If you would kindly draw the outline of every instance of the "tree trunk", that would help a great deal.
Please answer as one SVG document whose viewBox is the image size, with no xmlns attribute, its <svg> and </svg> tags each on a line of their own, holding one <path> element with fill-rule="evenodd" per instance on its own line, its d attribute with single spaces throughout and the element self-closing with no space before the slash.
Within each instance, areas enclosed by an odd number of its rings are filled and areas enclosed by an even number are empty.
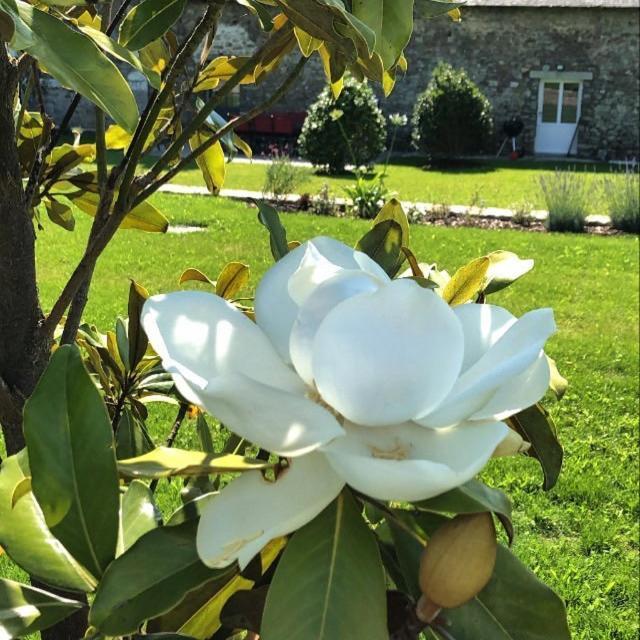
<svg viewBox="0 0 640 640">
<path fill-rule="evenodd" d="M 30 214 L 25 205 L 13 120 L 13 102 L 17 81 L 17 68 L 9 57 L 5 45 L 0 43 L 0 319 L 0 395 L 0 420 L 8 453 L 14 453 L 24 446 L 21 412 L 24 401 L 32 392 L 49 358 L 50 344 L 38 329 L 43 317 L 39 302 L 36 279 L 35 256 L 35 235 Z"/>
<path fill-rule="evenodd" d="M 26 208 L 14 131 L 13 103 L 17 82 L 17 69 L 9 57 L 4 43 L 0 43 L 0 422 L 8 455 L 15 453 L 25 447 L 22 425 L 22 409 L 25 401 L 31 394 L 49 359 L 51 344 L 40 329 L 43 316 L 39 301 L 36 277 L 35 256 L 35 235 L 30 213 Z M 41 635 L 44 640 L 76 640 L 83 637 L 87 625 L 86 611 L 82 610 Z M 39 585 L 50 591 L 50 587 Z"/>
</svg>

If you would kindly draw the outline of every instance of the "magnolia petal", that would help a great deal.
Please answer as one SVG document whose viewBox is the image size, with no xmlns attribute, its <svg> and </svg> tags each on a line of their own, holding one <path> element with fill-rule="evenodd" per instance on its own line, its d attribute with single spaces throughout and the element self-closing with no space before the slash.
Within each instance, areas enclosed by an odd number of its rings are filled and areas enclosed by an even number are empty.
<svg viewBox="0 0 640 640">
<path fill-rule="evenodd" d="M 479 473 L 499 445 L 509 434 L 509 428 L 502 421 L 461 425 L 447 430 L 428 430 L 412 423 L 374 429 L 350 424 L 345 425 L 347 435 L 323 448 L 331 466 L 350 486 L 369 496 L 380 500 L 415 501 L 431 498 L 465 483 Z"/>
<path fill-rule="evenodd" d="M 463 336 L 460 324 L 450 307 L 436 294 L 407 279 L 399 279 L 391 282 L 374 293 L 362 295 L 347 300 L 333 309 L 321 324 L 314 341 L 312 369 L 319 393 L 328 404 L 354 423 L 379 426 L 401 423 L 428 412 L 440 403 L 450 391 L 460 371 L 463 355 Z"/>
<path fill-rule="evenodd" d="M 316 453 L 292 461 L 291 466 L 274 482 L 267 482 L 259 472 L 248 472 L 233 480 L 216 498 L 203 506 L 197 536 L 197 547 L 200 558 L 208 567 L 219 568 L 227 566 L 237 560 L 241 569 L 245 568 L 254 556 L 271 540 L 291 533 L 312 520 L 338 496 L 345 482 L 333 471 L 322 454 Z"/>
<path fill-rule="evenodd" d="M 455 307 L 454 311 L 463 328 L 464 338 L 464 358 L 462 368 L 463 373 L 482 357 L 517 320 L 511 313 L 501 307 L 493 305 L 468 303 Z"/>
<path fill-rule="evenodd" d="M 209 382 L 217 377 L 235 373 L 242 373 L 255 380 L 286 391 L 304 393 L 304 385 L 296 374 L 284 364 L 269 341 L 256 325 L 232 305 L 218 296 L 202 292 L 183 291 L 153 297 L 145 302 L 142 313 L 142 323 L 152 345 L 162 359 L 164 368 L 173 374 L 179 389 L 189 401 L 200 404 L 200 392 Z"/>
<path fill-rule="evenodd" d="M 545 394 L 549 385 L 551 374 L 548 360 L 544 352 L 540 352 L 539 356 L 532 366 L 500 386 L 488 402 L 481 409 L 470 416 L 470 420 L 502 420 L 531 406 L 540 400 Z"/>
<path fill-rule="evenodd" d="M 364 293 L 372 293 L 380 287 L 380 281 L 368 274 L 361 271 L 349 270 L 343 270 L 342 272 L 318 286 L 301 307 L 291 332 L 290 345 L 290 352 L 292 361 L 300 377 L 309 385 L 313 386 L 312 355 L 313 341 L 320 325 L 330 311 L 340 303 L 354 296 Z"/>
<path fill-rule="evenodd" d="M 333 415 L 305 396 L 276 389 L 241 374 L 231 374 L 226 376 L 221 376 L 210 382 L 206 388 L 199 393 L 203 406 L 233 432 L 267 450 L 282 456 L 301 456 L 336 438 L 344 435 L 344 431 Z"/>
<path fill-rule="evenodd" d="M 514 323 L 490 349 L 457 380 L 451 392 L 433 412 L 423 414 L 415 421 L 423 426 L 434 428 L 442 428 L 457 424 L 467 419 L 487 404 L 501 386 L 523 373 L 536 362 L 547 339 L 555 332 L 556 328 L 552 310 L 542 309 L 527 313 Z"/>
<path fill-rule="evenodd" d="M 327 237 L 318 237 L 299 246 L 276 263 L 265 275 L 258 286 L 255 299 L 256 321 L 272 342 L 280 355 L 286 362 L 290 362 L 289 347 L 290 333 L 299 310 L 299 305 L 291 295 L 289 281 L 304 263 L 304 275 L 297 276 L 292 288 L 297 299 L 305 299 L 322 280 L 322 276 L 329 277 L 338 271 L 332 265 L 340 269 L 352 269 L 366 272 L 383 281 L 389 280 L 384 270 L 365 254 L 354 250 L 338 241 Z M 313 265 L 315 259 L 319 272 L 315 277 Z"/>
</svg>

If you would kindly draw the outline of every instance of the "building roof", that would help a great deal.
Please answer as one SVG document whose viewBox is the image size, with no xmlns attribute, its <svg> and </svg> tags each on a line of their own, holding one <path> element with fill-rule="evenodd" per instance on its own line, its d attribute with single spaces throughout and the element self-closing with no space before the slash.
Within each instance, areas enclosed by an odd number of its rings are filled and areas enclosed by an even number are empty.
<svg viewBox="0 0 640 640">
<path fill-rule="evenodd" d="M 631 8 L 640 8 L 640 0 L 467 0 L 464 6 L 479 7 L 522 7 L 545 8 L 553 7 L 580 8 L 610 8 L 614 9 Z"/>
</svg>

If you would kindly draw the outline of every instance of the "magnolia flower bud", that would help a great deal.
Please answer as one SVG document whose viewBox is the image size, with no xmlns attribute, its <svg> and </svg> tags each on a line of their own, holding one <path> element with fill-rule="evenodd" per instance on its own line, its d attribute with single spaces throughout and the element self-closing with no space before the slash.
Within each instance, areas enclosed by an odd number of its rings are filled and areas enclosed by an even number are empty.
<svg viewBox="0 0 640 640">
<path fill-rule="evenodd" d="M 495 450 L 492 457 L 498 457 L 511 456 L 520 453 L 526 453 L 532 445 L 526 441 L 516 432 L 510 429 L 507 436 L 498 446 Z"/>
<path fill-rule="evenodd" d="M 422 618 L 431 616 L 430 622 L 435 616 L 440 608 L 455 608 L 467 602 L 477 595 L 487 584 L 493 572 L 497 550 L 496 533 L 492 515 L 488 513 L 459 515 L 439 528 L 430 539 L 421 556 L 419 580 L 421 589 L 424 595 L 417 610 L 418 615 Z"/>
</svg>

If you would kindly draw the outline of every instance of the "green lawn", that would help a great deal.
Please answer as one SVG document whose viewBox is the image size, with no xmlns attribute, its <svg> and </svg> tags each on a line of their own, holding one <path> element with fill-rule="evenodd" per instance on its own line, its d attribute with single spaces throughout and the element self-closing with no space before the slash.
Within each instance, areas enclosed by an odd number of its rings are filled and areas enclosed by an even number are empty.
<svg viewBox="0 0 640 640">
<path fill-rule="evenodd" d="M 413 249 L 421 259 L 454 269 L 474 257 L 499 248 L 512 250 L 524 257 L 536 257 L 537 269 L 514 287 L 495 296 L 493 300 L 519 314 L 536 307 L 553 306 L 560 330 L 547 349 L 572 384 L 562 403 L 549 405 L 566 450 L 566 467 L 557 487 L 547 495 L 540 489 L 541 475 L 536 463 L 525 458 L 494 461 L 484 476 L 487 482 L 508 492 L 515 502 L 516 553 L 567 600 L 573 635 L 578 640 L 637 639 L 638 625 L 638 240 L 634 237 L 604 237 L 483 230 L 468 228 L 413 227 Z M 252 287 L 272 262 L 265 230 L 257 223 L 255 211 L 242 204 L 209 198 L 160 195 L 154 200 L 174 223 L 206 223 L 205 233 L 158 236 L 132 231 L 121 232 L 99 264 L 85 317 L 105 329 L 112 326 L 116 315 L 125 313 L 128 284 L 131 276 L 154 292 L 174 290 L 183 268 L 194 266 L 214 277 L 226 261 L 239 259 L 252 265 Z M 73 235 L 47 223 L 39 236 L 38 259 L 42 298 L 49 306 L 80 254 L 88 227 L 88 220 L 82 216 Z M 283 219 L 292 241 L 327 233 L 353 244 L 368 226 L 364 221 L 287 214 Z M 166 512 L 178 503 L 179 484 L 163 482 L 160 489 L 161 508 Z M 173 413 L 161 407 L 154 412 L 153 431 L 158 440 L 165 438 Z M 186 423 L 178 444 L 195 443 L 194 424 Z M 0 575 L 21 577 L 4 556 L 0 558 Z M 500 182 L 492 171 L 477 180 L 496 185 Z M 257 171 L 257 167 L 236 166 L 232 170 Z M 426 185 L 432 174 L 420 172 Z M 405 191 L 403 197 L 415 197 Z"/>
<path fill-rule="evenodd" d="M 468 205 L 513 208 L 526 203 L 535 208 L 546 208 L 538 182 L 540 176 L 552 174 L 555 164 L 520 160 L 516 162 L 499 161 L 467 164 L 469 166 L 447 169 L 424 169 L 423 161 L 413 160 L 391 165 L 388 170 L 387 187 L 401 196 L 403 200 L 437 203 L 451 205 Z M 228 167 L 225 188 L 242 189 L 261 191 L 264 186 L 267 166 L 262 164 L 231 163 Z M 300 168 L 304 179 L 296 191 L 302 193 L 317 194 L 324 184 L 328 184 L 335 197 L 346 197 L 345 188 L 353 184 L 355 180 L 353 174 L 335 176 L 319 175 L 309 168 Z M 604 200 L 598 188 L 597 172 L 607 171 L 607 166 L 581 165 L 577 166 L 558 162 L 563 170 L 573 170 L 585 173 L 585 178 L 593 184 L 594 191 L 588 213 L 606 214 Z M 199 169 L 195 168 L 181 173 L 173 182 L 190 185 L 204 185 Z"/>
</svg>

